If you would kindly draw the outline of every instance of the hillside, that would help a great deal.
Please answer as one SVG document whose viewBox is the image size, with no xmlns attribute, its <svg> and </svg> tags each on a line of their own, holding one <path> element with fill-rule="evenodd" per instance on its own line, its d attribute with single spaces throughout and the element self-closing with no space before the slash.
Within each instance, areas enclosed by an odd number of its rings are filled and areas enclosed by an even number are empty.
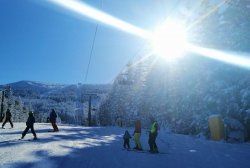
<svg viewBox="0 0 250 168">
<path fill-rule="evenodd" d="M 48 116 L 51 109 L 54 108 L 59 115 L 58 122 L 85 124 L 86 116 L 88 112 L 88 107 L 89 95 L 92 94 L 92 108 L 98 109 L 100 102 L 110 90 L 110 85 L 87 85 L 79 84 L 75 85 L 49 84 L 39 82 L 25 81 L 19 81 L 21 82 L 12 83 L 0 86 L 0 88 L 5 89 L 9 87 L 8 96 L 5 101 L 5 110 L 9 104 L 14 104 L 15 100 L 19 102 L 18 104 L 23 104 L 24 111 L 34 111 L 38 122 L 46 122 Z M 21 110 L 17 110 L 13 113 L 22 113 L 23 109 Z M 93 112 L 93 117 L 97 118 L 96 115 L 97 111 Z M 18 121 L 24 121 L 22 120 L 15 120 Z M 9 101 L 12 100 L 12 102 Z"/>
</svg>

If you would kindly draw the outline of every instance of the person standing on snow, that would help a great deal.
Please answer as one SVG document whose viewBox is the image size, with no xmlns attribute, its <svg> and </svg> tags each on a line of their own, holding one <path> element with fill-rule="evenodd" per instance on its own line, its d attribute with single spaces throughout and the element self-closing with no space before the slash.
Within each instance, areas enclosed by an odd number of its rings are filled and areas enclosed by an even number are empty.
<svg viewBox="0 0 250 168">
<path fill-rule="evenodd" d="M 12 115 L 11 114 L 10 110 L 8 108 L 5 115 L 5 120 L 2 125 L 2 129 L 4 129 L 4 124 L 5 126 L 6 122 L 9 122 L 11 126 L 11 128 L 13 128 L 13 124 L 11 120 Z"/>
<path fill-rule="evenodd" d="M 148 143 L 150 147 L 150 148 L 149 152 L 154 153 L 159 153 L 158 150 L 158 148 L 156 144 L 156 138 L 158 134 L 158 124 L 156 120 L 152 118 L 151 120 L 152 124 L 150 129 Z"/>
<path fill-rule="evenodd" d="M 131 137 L 131 136 L 128 131 L 129 130 L 126 130 L 123 137 L 124 141 L 124 145 L 123 146 L 125 150 L 127 145 L 127 149 L 130 149 L 130 145 L 129 140 Z"/>
<path fill-rule="evenodd" d="M 23 139 L 27 133 L 30 128 L 31 130 L 31 131 L 34 137 L 34 140 L 38 139 L 37 138 L 34 128 L 35 118 L 33 115 L 33 112 L 29 112 L 29 116 L 26 122 L 26 129 L 23 131 L 21 139 Z"/>
<path fill-rule="evenodd" d="M 135 145 L 134 149 L 138 150 L 142 150 L 141 141 L 140 143 L 141 129 L 141 124 L 140 120 L 137 120 L 135 124 L 135 128 L 134 132 L 133 136 L 134 134 Z"/>
<path fill-rule="evenodd" d="M 50 121 L 53 128 L 54 133 L 55 132 L 58 132 L 59 130 L 56 124 L 56 121 L 57 115 L 54 109 L 52 109 L 52 112 L 51 110 L 49 121 Z"/>
</svg>

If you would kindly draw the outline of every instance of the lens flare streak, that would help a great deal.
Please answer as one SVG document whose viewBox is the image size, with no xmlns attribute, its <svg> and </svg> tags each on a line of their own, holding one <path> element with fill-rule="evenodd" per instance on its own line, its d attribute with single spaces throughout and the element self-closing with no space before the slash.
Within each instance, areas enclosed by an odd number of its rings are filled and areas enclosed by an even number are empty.
<svg viewBox="0 0 250 168">
<path fill-rule="evenodd" d="M 147 40 L 152 40 L 153 42 L 154 33 L 140 28 L 133 25 L 101 11 L 94 8 L 80 1 L 76 0 L 47 0 L 50 2 L 54 4 L 76 13 L 82 16 L 88 17 L 95 20 L 123 31 L 137 36 Z M 248 54 L 248 57 L 244 57 L 240 54 L 230 54 L 225 52 L 207 48 L 200 47 L 192 44 L 186 44 L 186 50 L 208 58 L 214 59 L 220 61 L 234 65 L 246 68 L 250 70 L 250 57 Z M 228 0 L 224 0 L 223 3 L 219 4 L 219 6 L 226 3 L 227 1 Z M 194 23 L 191 27 L 195 25 L 198 23 Z M 205 16 L 203 19 L 203 16 L 201 20 L 205 19 Z"/>
<path fill-rule="evenodd" d="M 211 49 L 200 47 L 193 45 L 189 44 L 188 47 L 189 51 L 194 52 L 192 53 L 200 54 L 198 55 L 203 56 L 220 61 L 234 65 L 240 66 L 245 68 L 250 69 L 250 57 L 243 57 L 240 55 L 235 54 L 231 54 L 224 52 L 212 49 Z"/>
<path fill-rule="evenodd" d="M 121 30 L 143 38 L 148 38 L 150 37 L 150 33 L 149 32 L 135 26 L 119 19 L 112 16 L 108 14 L 94 8 L 88 5 L 83 2 L 76 0 L 48 0 L 52 3 L 79 14 L 80 15 L 85 16 L 105 24 L 116 28 Z"/>
</svg>

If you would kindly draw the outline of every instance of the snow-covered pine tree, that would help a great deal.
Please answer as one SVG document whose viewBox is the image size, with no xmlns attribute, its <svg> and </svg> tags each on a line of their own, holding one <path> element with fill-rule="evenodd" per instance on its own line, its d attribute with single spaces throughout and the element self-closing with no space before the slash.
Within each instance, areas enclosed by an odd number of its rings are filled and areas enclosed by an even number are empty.
<svg viewBox="0 0 250 168">
<path fill-rule="evenodd" d="M 249 32 L 250 22 L 249 18 L 250 14 L 250 1 L 248 0 L 233 0 L 235 1 L 230 1 L 229 0 L 227 9 L 222 12 L 220 17 L 221 21 L 220 33 L 222 38 L 222 42 L 224 43 L 224 47 L 231 50 L 244 51 L 250 51 L 249 47 L 250 37 L 250 30 Z"/>
</svg>

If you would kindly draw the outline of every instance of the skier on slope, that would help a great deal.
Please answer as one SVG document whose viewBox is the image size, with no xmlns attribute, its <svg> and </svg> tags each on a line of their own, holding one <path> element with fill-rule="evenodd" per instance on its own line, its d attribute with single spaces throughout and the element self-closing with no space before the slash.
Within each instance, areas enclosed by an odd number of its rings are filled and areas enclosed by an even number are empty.
<svg viewBox="0 0 250 168">
<path fill-rule="evenodd" d="M 52 112 L 51 110 L 49 121 L 50 121 L 53 128 L 54 133 L 55 132 L 58 132 L 59 130 L 56 124 L 56 121 L 57 115 L 54 109 L 52 109 Z"/>
<path fill-rule="evenodd" d="M 149 143 L 150 148 L 149 152 L 154 153 L 159 153 L 158 150 L 158 148 L 156 144 L 156 139 L 158 132 L 158 124 L 156 120 L 152 117 L 151 120 L 152 125 L 151 126 L 149 134 L 148 145 Z"/>
<path fill-rule="evenodd" d="M 23 131 L 21 139 L 23 139 L 27 133 L 30 128 L 31 130 L 31 131 L 34 137 L 34 140 L 38 139 L 37 138 L 34 128 L 35 119 L 33 115 L 33 112 L 29 112 L 29 116 L 26 122 L 26 129 Z"/>
<path fill-rule="evenodd" d="M 137 120 L 135 124 L 134 134 L 132 135 L 134 135 L 135 145 L 134 149 L 138 150 L 142 150 L 141 141 L 140 143 L 141 129 L 141 121 L 139 120 Z"/>
<path fill-rule="evenodd" d="M 11 128 L 13 128 L 13 124 L 11 120 L 12 115 L 11 114 L 10 110 L 8 108 L 5 115 L 5 120 L 2 125 L 2 129 L 4 129 L 4 124 L 5 126 L 6 122 L 9 122 L 11 126 Z"/>
</svg>

